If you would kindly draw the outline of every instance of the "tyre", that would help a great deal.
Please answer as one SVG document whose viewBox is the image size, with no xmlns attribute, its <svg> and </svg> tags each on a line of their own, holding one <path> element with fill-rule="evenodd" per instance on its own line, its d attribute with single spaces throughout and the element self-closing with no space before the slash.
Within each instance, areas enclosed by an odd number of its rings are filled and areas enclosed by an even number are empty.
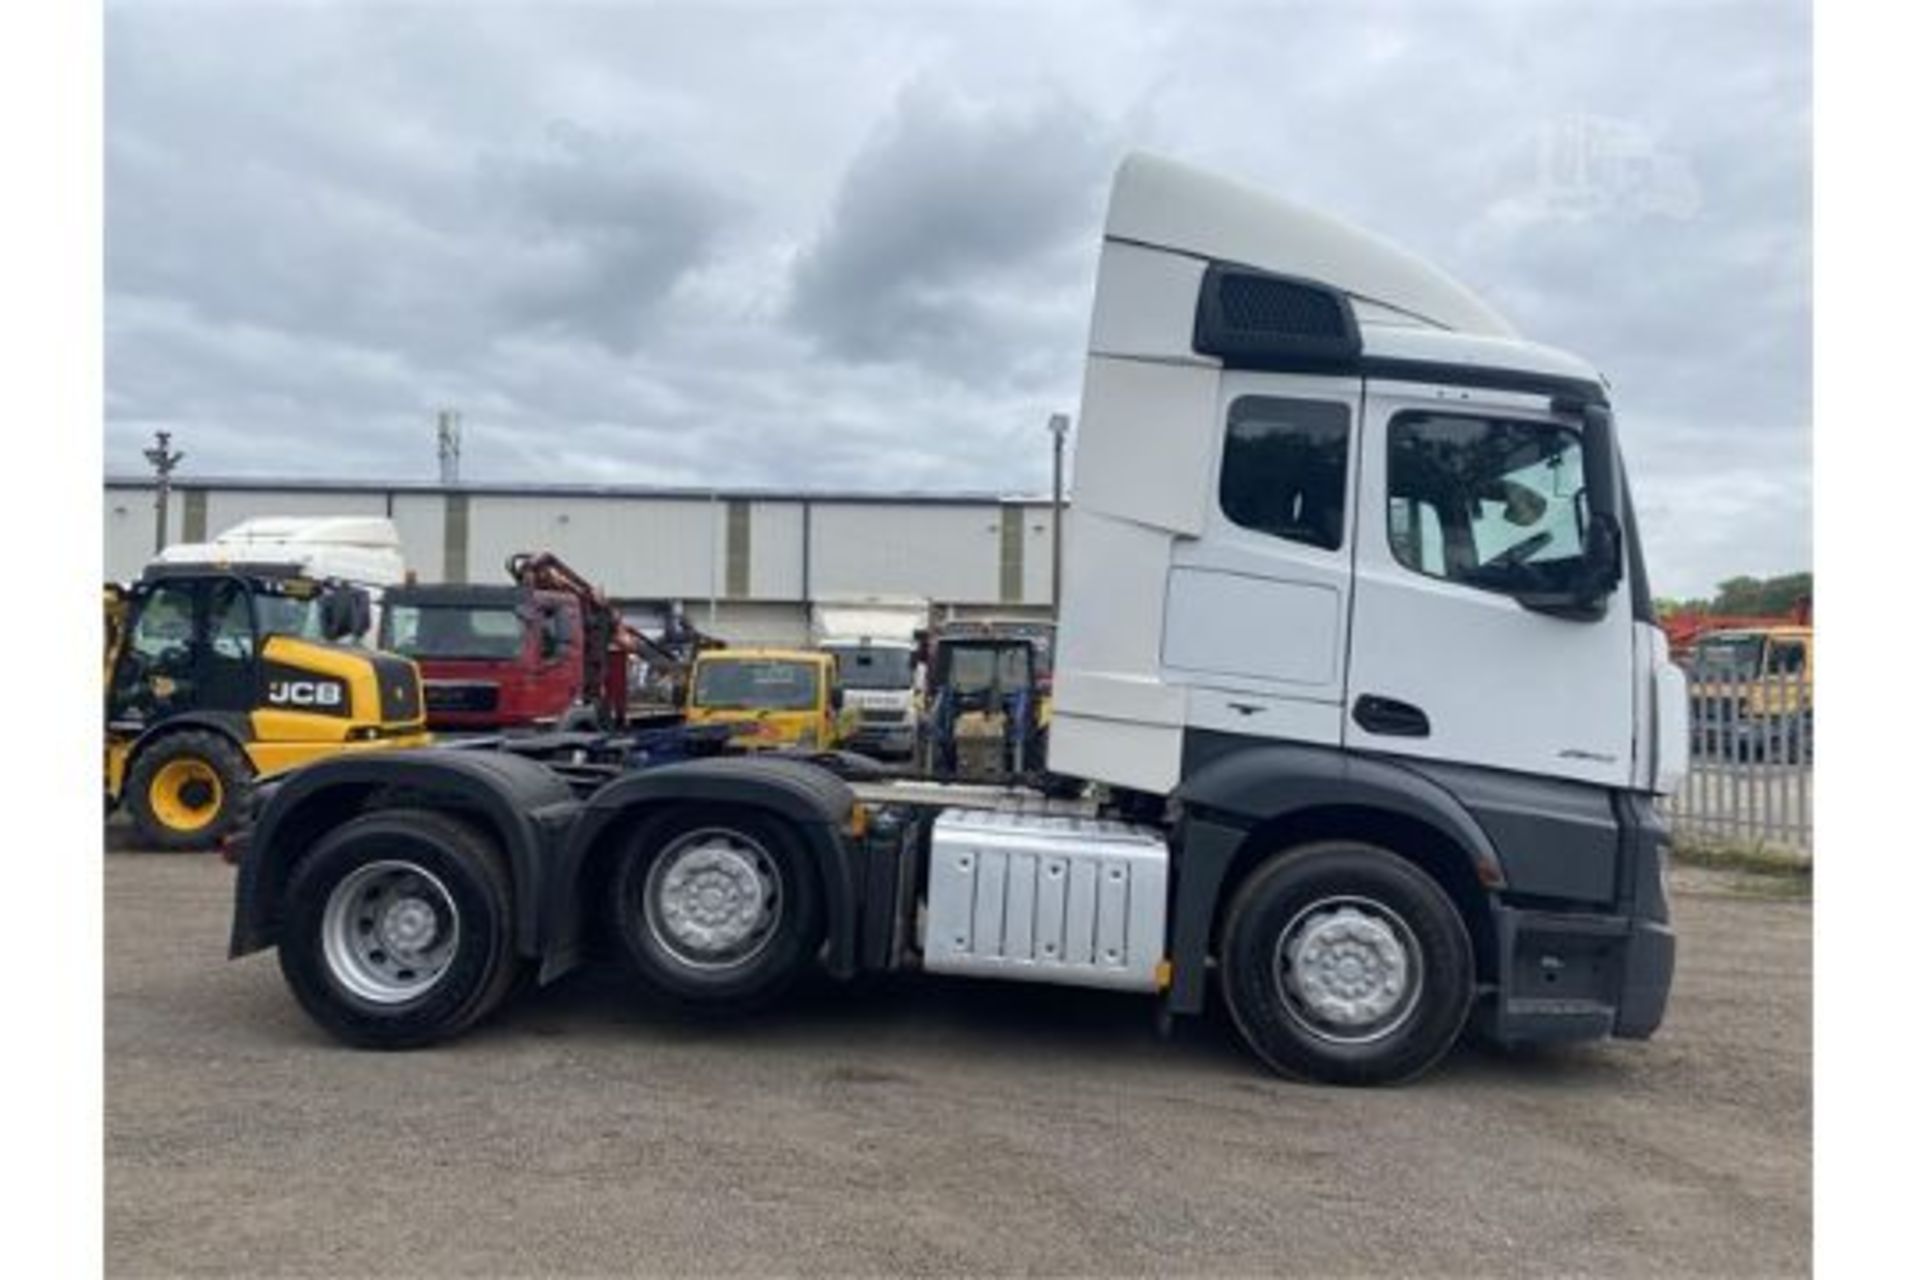
<svg viewBox="0 0 1920 1280">
<path fill-rule="evenodd" d="M 575 705 L 567 710 L 558 720 L 555 731 L 561 733 L 600 733 L 604 727 L 600 712 L 592 705 Z"/>
<path fill-rule="evenodd" d="M 1446 893 L 1424 872 L 1386 849 L 1359 843 L 1338 841 L 1309 844 L 1276 856 L 1254 871 L 1234 895 L 1225 918 L 1220 944 L 1221 978 L 1230 1012 L 1243 1039 L 1272 1069 L 1288 1077 L 1345 1085 L 1387 1084 L 1409 1080 L 1435 1065 L 1456 1042 L 1470 1010 L 1474 989 L 1473 947 L 1463 921 Z"/>
<path fill-rule="evenodd" d="M 668 810 L 641 823 L 620 855 L 607 896 L 611 930 L 631 971 L 645 989 L 691 1011 L 730 1013 L 759 1008 L 786 988 L 816 958 L 823 937 L 823 912 L 817 879 L 791 827 L 754 811 L 724 806 L 689 806 Z"/>
<path fill-rule="evenodd" d="M 235 743 L 219 733 L 197 730 L 184 730 L 166 735 L 144 748 L 136 758 L 123 785 L 123 797 L 141 841 L 147 846 L 171 851 L 211 848 L 238 823 L 247 810 L 252 784 L 252 767 Z"/>
<path fill-rule="evenodd" d="M 504 857 L 492 838 L 465 820 L 427 810 L 378 811 L 355 818 L 323 837 L 297 865 L 285 891 L 279 957 L 283 974 L 302 1007 L 327 1032 L 352 1045 L 384 1049 L 414 1048 L 451 1038 L 487 1016 L 506 996 L 523 966 L 514 949 L 511 926 L 511 881 Z"/>
</svg>

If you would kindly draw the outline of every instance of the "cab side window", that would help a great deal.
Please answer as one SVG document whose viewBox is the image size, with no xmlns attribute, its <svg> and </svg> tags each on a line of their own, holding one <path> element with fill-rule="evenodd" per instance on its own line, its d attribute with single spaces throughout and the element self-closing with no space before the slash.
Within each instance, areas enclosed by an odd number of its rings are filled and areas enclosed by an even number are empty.
<svg viewBox="0 0 1920 1280">
<path fill-rule="evenodd" d="M 1346 404 L 1243 395 L 1229 407 L 1219 491 L 1221 510 L 1233 524 L 1286 540 L 1330 550 L 1342 546 L 1345 523 L 1350 415 Z"/>
<path fill-rule="evenodd" d="M 1388 430 L 1388 540 L 1397 562 L 1418 573 L 1490 591 L 1509 593 L 1563 589 L 1581 569 L 1587 513 L 1580 434 L 1559 423 L 1450 414 L 1402 413 L 1393 419 Z"/>
<path fill-rule="evenodd" d="M 194 599 L 191 587 L 183 585 L 167 585 L 155 589 L 146 601 L 129 641 L 130 649 L 153 668 L 184 667 L 190 662 L 193 636 Z"/>
<path fill-rule="evenodd" d="M 161 717 L 191 703 L 195 694 L 195 589 L 189 584 L 161 584 L 145 597 L 117 667 L 109 700 L 112 716 Z"/>
</svg>

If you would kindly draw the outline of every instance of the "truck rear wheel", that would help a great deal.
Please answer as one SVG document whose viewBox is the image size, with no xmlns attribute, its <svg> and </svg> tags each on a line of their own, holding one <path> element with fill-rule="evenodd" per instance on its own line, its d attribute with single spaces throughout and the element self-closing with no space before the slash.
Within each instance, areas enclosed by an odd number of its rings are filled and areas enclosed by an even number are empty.
<svg viewBox="0 0 1920 1280">
<path fill-rule="evenodd" d="M 165 735 L 142 750 L 132 765 L 123 788 L 123 797 L 142 842 L 150 847 L 171 851 L 211 848 L 234 827 L 246 810 L 252 783 L 252 769 L 245 756 L 229 739 L 215 732 L 185 730 Z"/>
<path fill-rule="evenodd" d="M 286 890 L 279 958 L 286 980 L 308 1015 L 338 1039 L 363 1047 L 394 1049 L 417 1047 L 452 1037 L 483 1018 L 504 999 L 521 967 L 511 934 L 511 881 L 501 852 L 489 837 L 465 820 L 427 810 L 366 813 L 323 837 L 295 869 Z"/>
<path fill-rule="evenodd" d="M 1233 897 L 1220 939 L 1222 984 L 1233 1019 L 1246 1043 L 1277 1072 L 1292 1077 L 1353 1086 L 1408 1081 L 1436 1064 L 1455 1043 L 1467 1018 L 1474 990 L 1472 946 L 1463 921 L 1446 893 L 1423 871 L 1383 848 L 1336 840 L 1306 845 L 1277 856 L 1252 874 Z"/>
<path fill-rule="evenodd" d="M 759 1007 L 791 983 L 817 954 L 822 938 L 822 910 L 817 882 L 790 827 L 750 810 L 719 806 L 690 806 L 668 810 L 640 824 L 614 867 L 608 900 L 612 929 L 635 976 L 649 990 L 689 1009 L 725 1012 Z"/>
</svg>

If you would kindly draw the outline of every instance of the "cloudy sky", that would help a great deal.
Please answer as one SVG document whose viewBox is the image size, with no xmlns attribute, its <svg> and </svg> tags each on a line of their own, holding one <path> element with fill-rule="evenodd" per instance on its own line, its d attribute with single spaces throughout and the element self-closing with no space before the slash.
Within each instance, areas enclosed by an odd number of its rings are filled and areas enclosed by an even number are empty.
<svg viewBox="0 0 1920 1280">
<path fill-rule="evenodd" d="M 463 411 L 467 479 L 1036 492 L 1047 485 L 1046 414 L 1076 408 L 1104 187 L 1123 151 L 1153 148 L 1254 182 L 1387 235 L 1467 281 L 1532 337 L 1581 352 L 1612 379 L 1659 593 L 1693 594 L 1732 574 L 1798 570 L 1810 563 L 1810 24 L 1805 3 L 1374 3 L 1100 4 L 553 3 L 109 4 L 106 24 L 107 468 L 133 474 L 152 430 L 173 429 L 189 473 L 430 480 L 436 407 Z"/>
</svg>

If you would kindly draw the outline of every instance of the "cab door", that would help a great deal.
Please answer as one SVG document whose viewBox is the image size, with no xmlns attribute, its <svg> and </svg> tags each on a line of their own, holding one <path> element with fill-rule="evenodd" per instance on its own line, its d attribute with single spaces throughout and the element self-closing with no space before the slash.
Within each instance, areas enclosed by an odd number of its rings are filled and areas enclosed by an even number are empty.
<svg viewBox="0 0 1920 1280">
<path fill-rule="evenodd" d="M 1188 723 L 1196 729 L 1332 745 L 1340 743 L 1351 585 L 1353 482 L 1361 398 L 1358 379 L 1228 371 L 1222 376 L 1211 499 L 1201 537 L 1175 542 L 1169 574 L 1161 651 L 1162 679 L 1187 686 Z"/>
<path fill-rule="evenodd" d="M 108 723 L 149 725 L 198 705 L 200 585 L 190 580 L 161 581 L 143 587 L 133 595 L 125 625 L 127 632 L 109 682 L 106 707 Z"/>
<path fill-rule="evenodd" d="M 248 714 L 261 704 L 262 695 L 258 632 L 255 619 L 253 594 L 245 582 L 237 578 L 220 578 L 207 584 L 204 641 L 198 648 L 196 665 L 201 693 L 200 705 L 203 710 Z"/>
<path fill-rule="evenodd" d="M 1553 615 L 1524 606 L 1520 596 L 1567 585 L 1578 573 L 1587 512 L 1582 422 L 1553 412 L 1545 397 L 1465 388 L 1369 382 L 1362 433 L 1360 492 L 1368 496 L 1356 530 L 1354 591 L 1344 741 L 1355 748 L 1624 787 L 1631 779 L 1633 740 L 1633 640 L 1629 594 L 1622 586 L 1594 621 Z"/>
</svg>

